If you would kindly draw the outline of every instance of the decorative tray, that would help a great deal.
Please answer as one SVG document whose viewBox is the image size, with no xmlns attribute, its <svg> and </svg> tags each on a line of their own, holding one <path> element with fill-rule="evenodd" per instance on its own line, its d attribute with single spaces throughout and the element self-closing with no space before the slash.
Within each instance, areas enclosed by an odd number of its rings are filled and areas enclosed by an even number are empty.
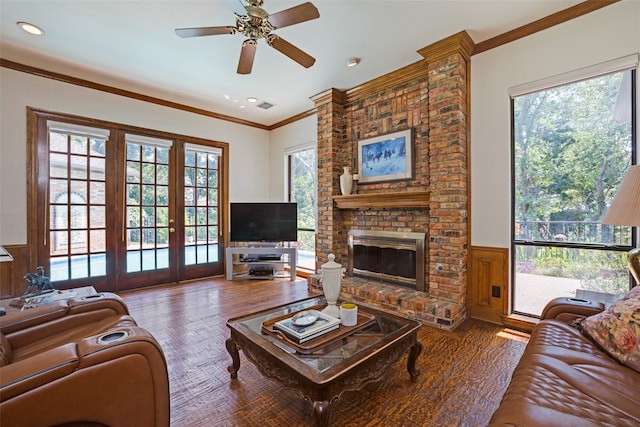
<svg viewBox="0 0 640 427">
<path fill-rule="evenodd" d="M 356 325 L 347 327 L 342 324 L 336 329 L 302 343 L 298 343 L 293 340 L 288 338 L 285 334 L 273 327 L 274 323 L 287 318 L 292 317 L 300 311 L 294 312 L 264 321 L 261 328 L 263 333 L 270 335 L 285 343 L 300 353 L 305 354 L 312 353 L 322 347 L 339 340 L 368 326 L 375 321 L 375 316 L 358 310 L 358 317 Z M 299 311 L 310 310 L 316 310 L 320 311 L 328 305 L 320 304 Z"/>
</svg>

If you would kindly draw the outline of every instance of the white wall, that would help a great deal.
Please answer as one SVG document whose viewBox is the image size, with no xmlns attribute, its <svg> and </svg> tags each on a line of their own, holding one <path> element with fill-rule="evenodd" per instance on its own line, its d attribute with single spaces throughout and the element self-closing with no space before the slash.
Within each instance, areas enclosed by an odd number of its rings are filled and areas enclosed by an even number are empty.
<svg viewBox="0 0 640 427">
<path fill-rule="evenodd" d="M 265 194 L 270 194 L 270 164 L 264 159 L 269 159 L 269 131 L 254 128 L 177 110 L 31 75 L 0 67 L 0 244 L 25 244 L 27 239 L 26 222 L 27 197 L 26 179 L 27 175 L 26 146 L 26 106 L 50 111 L 70 114 L 229 143 L 230 162 L 229 169 L 229 201 L 249 201 L 263 199 Z"/>
<path fill-rule="evenodd" d="M 489 51 L 473 56 L 471 63 L 471 142 L 472 246 L 510 247 L 510 187 L 511 183 L 510 162 L 510 104 L 508 88 L 640 52 L 640 1 L 625 0 L 563 24 Z"/>
<path fill-rule="evenodd" d="M 106 120 L 226 142 L 230 144 L 230 201 L 284 200 L 284 152 L 288 147 L 315 142 L 317 137 L 317 118 L 312 116 L 270 132 L 171 109 L 0 68 L 0 244 L 26 244 L 26 106 Z M 640 1 L 626 0 L 569 22 L 472 57 L 471 76 L 471 124 L 472 244 L 477 246 L 510 247 L 510 120 L 508 88 L 631 54 L 640 52 Z"/>
<path fill-rule="evenodd" d="M 294 147 L 304 145 L 310 145 L 317 146 L 317 116 L 314 115 L 295 122 L 272 131 L 270 138 L 270 155 L 269 162 L 271 167 L 270 172 L 270 199 L 276 201 L 286 201 L 286 173 L 285 152 Z"/>
</svg>

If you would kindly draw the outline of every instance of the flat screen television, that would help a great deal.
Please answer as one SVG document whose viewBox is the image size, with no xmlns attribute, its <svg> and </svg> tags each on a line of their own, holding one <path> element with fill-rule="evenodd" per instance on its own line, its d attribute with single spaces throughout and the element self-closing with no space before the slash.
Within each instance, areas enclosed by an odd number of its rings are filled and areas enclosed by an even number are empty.
<svg viewBox="0 0 640 427">
<path fill-rule="evenodd" d="M 297 203 L 265 202 L 260 203 L 230 203 L 230 240 L 234 242 L 280 242 L 297 241 Z"/>
</svg>

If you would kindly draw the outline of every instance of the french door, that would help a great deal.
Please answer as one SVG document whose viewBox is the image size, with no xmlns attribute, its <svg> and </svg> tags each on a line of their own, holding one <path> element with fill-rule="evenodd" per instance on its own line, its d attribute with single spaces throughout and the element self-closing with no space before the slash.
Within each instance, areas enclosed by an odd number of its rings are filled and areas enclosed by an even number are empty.
<svg viewBox="0 0 640 427">
<path fill-rule="evenodd" d="M 158 283 L 166 283 L 176 281 L 178 260 L 176 256 L 175 199 L 169 194 L 176 194 L 175 183 L 175 151 L 172 140 L 153 138 L 135 134 L 125 133 L 124 138 L 124 155 L 125 159 L 123 163 L 124 180 L 121 215 L 122 219 L 119 251 L 117 259 L 121 262 L 115 267 L 119 274 L 118 281 L 122 290 Z"/>
<path fill-rule="evenodd" d="M 226 144 L 158 133 L 105 123 L 51 115 L 30 110 L 33 139 L 30 143 L 31 163 L 29 209 L 29 244 L 34 266 L 43 266 L 57 289 L 91 285 L 100 290 L 116 291 L 219 274 L 223 273 L 223 210 L 226 181 L 225 160 Z"/>
</svg>

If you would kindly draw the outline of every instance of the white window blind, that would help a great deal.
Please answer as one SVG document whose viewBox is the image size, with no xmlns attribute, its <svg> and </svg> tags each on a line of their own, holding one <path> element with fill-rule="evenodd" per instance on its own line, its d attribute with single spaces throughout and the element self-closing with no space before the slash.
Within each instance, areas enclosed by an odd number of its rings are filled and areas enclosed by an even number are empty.
<svg viewBox="0 0 640 427">
<path fill-rule="evenodd" d="M 108 139 L 110 134 L 109 130 L 101 128 L 98 128 L 75 124 L 49 120 L 47 123 L 48 130 L 51 132 L 55 132 L 69 134 L 91 137 L 98 139 Z"/>
<path fill-rule="evenodd" d="M 306 144 L 302 144 L 286 148 L 284 153 L 287 156 L 298 153 L 304 151 L 317 148 L 315 143 L 304 143 Z"/>
<path fill-rule="evenodd" d="M 222 148 L 201 145 L 186 143 L 184 145 L 184 150 L 187 151 L 187 150 L 194 151 L 202 153 L 213 154 L 217 156 L 221 156 L 222 154 Z"/>
<path fill-rule="evenodd" d="M 637 68 L 639 61 L 639 55 L 638 53 L 576 70 L 527 83 L 509 88 L 509 96 L 512 98 L 529 94 L 535 92 L 576 82 L 620 71 Z"/>
<path fill-rule="evenodd" d="M 173 144 L 172 140 L 158 138 L 126 133 L 125 138 L 126 142 L 131 143 L 143 145 L 159 147 L 164 148 L 171 148 Z"/>
</svg>

